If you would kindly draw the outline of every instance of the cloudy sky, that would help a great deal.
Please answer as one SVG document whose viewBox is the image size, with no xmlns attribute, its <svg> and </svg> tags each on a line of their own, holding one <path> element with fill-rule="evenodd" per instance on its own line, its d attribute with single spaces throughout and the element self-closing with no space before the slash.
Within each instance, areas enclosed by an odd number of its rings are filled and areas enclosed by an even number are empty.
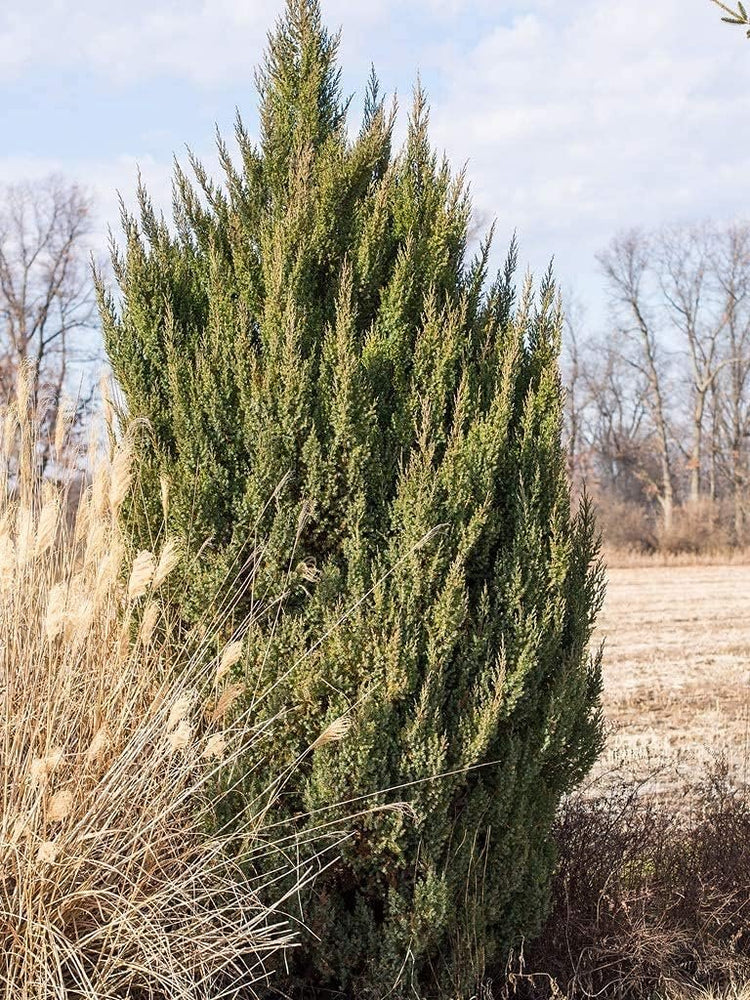
<svg viewBox="0 0 750 1000">
<path fill-rule="evenodd" d="M 589 323 L 604 323 L 605 308 L 594 256 L 622 228 L 743 216 L 750 205 L 750 45 L 741 29 L 724 25 L 710 0 L 471 0 L 323 0 L 328 25 L 342 28 L 341 56 L 346 90 L 359 93 L 372 61 L 386 90 L 397 93 L 405 106 L 418 71 L 431 96 L 434 140 L 458 166 L 467 162 L 479 218 L 498 221 L 500 245 L 517 229 L 525 261 L 538 272 L 553 254 L 561 281 L 588 307 Z M 100 233 L 116 221 L 116 190 L 131 198 L 138 164 L 156 201 L 168 208 L 172 156 L 182 156 L 186 144 L 211 163 L 214 124 L 229 134 L 236 106 L 252 131 L 257 120 L 253 72 L 283 0 L 111 0 L 4 0 L 0 12 L 0 184 L 59 172 L 88 186 L 96 198 Z"/>
</svg>

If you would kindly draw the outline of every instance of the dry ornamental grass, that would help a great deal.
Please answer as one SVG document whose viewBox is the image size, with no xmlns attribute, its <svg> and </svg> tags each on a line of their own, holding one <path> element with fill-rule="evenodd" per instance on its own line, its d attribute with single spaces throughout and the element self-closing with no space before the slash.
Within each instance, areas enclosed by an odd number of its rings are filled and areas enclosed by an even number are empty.
<svg viewBox="0 0 750 1000">
<path fill-rule="evenodd" d="M 190 654 L 175 639 L 159 598 L 180 558 L 179 547 L 168 539 L 154 552 L 140 552 L 129 566 L 116 518 L 131 483 L 131 457 L 125 442 L 107 461 L 96 459 L 75 517 L 65 517 L 73 475 L 44 480 L 35 467 L 36 431 L 24 389 L 3 419 L 0 452 L 0 789 L 0 997 L 15 1000 L 141 997 L 193 1000 L 242 995 L 265 978 L 270 963 L 295 941 L 286 919 L 259 902 L 257 889 L 241 862 L 248 851 L 262 849 L 264 816 L 249 815 L 230 832 L 211 834 L 218 787 L 231 787 L 231 776 L 246 741 L 259 738 L 245 718 L 229 711 L 237 691 L 226 674 L 242 655 L 236 640 L 221 653 L 207 657 L 205 644 Z M 57 430 L 58 448 L 66 429 Z"/>
</svg>

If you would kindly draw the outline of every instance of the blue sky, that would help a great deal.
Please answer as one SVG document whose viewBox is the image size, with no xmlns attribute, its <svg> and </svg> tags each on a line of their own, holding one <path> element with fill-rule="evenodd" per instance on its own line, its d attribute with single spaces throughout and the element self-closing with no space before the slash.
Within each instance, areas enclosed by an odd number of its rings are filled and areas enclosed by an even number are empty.
<svg viewBox="0 0 750 1000">
<path fill-rule="evenodd" d="M 386 91 L 398 91 L 404 105 L 418 70 L 431 96 L 434 140 L 458 166 L 467 161 L 479 219 L 498 219 L 498 251 L 517 228 L 525 261 L 539 272 L 553 254 L 561 281 L 587 306 L 590 324 L 605 324 L 606 310 L 594 256 L 619 229 L 746 216 L 750 199 L 750 44 L 741 31 L 722 24 L 710 0 L 617 0 L 606 4 L 587 0 L 528 0 L 524 3 L 483 0 L 369 0 L 323 0 L 328 24 L 343 28 L 341 54 L 346 90 L 359 91 L 373 61 Z M 253 72 L 281 4 L 251 0 L 134 0 L 127 4 L 97 0 L 5 0 L 0 13 L 0 184 L 58 171 L 90 188 L 97 201 L 97 236 L 102 246 L 107 223 L 117 224 L 116 189 L 131 198 L 138 164 L 157 203 L 168 209 L 172 157 L 188 144 L 211 165 L 215 122 L 228 134 L 238 105 L 252 131 L 256 120 Z"/>
</svg>

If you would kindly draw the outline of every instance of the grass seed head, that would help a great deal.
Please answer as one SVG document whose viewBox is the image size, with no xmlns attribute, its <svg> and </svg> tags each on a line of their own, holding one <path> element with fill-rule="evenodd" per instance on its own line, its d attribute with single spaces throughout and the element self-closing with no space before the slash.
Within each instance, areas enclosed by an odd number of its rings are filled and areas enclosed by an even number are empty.
<svg viewBox="0 0 750 1000">
<path fill-rule="evenodd" d="M 60 510 L 60 501 L 58 495 L 53 495 L 44 503 L 37 526 L 35 545 L 35 556 L 38 557 L 48 550 L 54 542 L 59 528 Z"/>
<path fill-rule="evenodd" d="M 231 708 L 240 697 L 244 690 L 244 685 L 240 683 L 229 686 L 222 692 L 210 716 L 210 721 L 215 723 L 223 720 Z"/>
<path fill-rule="evenodd" d="M 133 461 L 132 450 L 129 443 L 123 442 L 118 447 L 112 459 L 109 494 L 109 502 L 110 510 L 114 513 L 118 512 L 129 491 L 132 481 L 132 469 Z"/>
<path fill-rule="evenodd" d="M 59 846 L 53 839 L 40 843 L 37 853 L 37 862 L 41 864 L 53 864 L 57 859 L 59 852 Z"/>
<path fill-rule="evenodd" d="M 235 665 L 242 659 L 243 651 L 243 644 L 240 640 L 228 643 L 222 652 L 216 672 L 216 682 L 220 681 L 229 671 Z"/>
<path fill-rule="evenodd" d="M 48 784 L 50 777 L 60 765 L 64 758 L 64 749 L 57 747 L 44 757 L 36 758 L 32 761 L 29 771 L 29 776 L 33 785 L 37 787 L 44 787 Z"/>
<path fill-rule="evenodd" d="M 72 792 L 68 789 L 62 789 L 55 793 L 50 800 L 47 812 L 47 817 L 50 822 L 59 822 L 65 820 L 70 813 L 73 805 L 74 797 Z"/>
<path fill-rule="evenodd" d="M 139 636 L 141 644 L 145 647 L 149 645 L 153 636 L 154 631 L 159 618 L 159 606 L 155 603 L 150 601 L 144 610 L 139 631 Z"/>
<path fill-rule="evenodd" d="M 180 695 L 174 702 L 170 710 L 166 727 L 168 733 L 172 732 L 181 722 L 185 720 L 189 713 L 194 700 L 193 693 L 186 693 Z"/>
<path fill-rule="evenodd" d="M 189 745 L 192 735 L 192 727 L 187 719 L 182 719 L 178 724 L 168 735 L 168 741 L 173 752 L 185 750 Z"/>
<path fill-rule="evenodd" d="M 23 567 L 32 557 L 34 553 L 35 532 L 33 511 L 25 505 L 19 509 L 17 514 L 16 541 L 17 560 L 19 567 Z"/>
<path fill-rule="evenodd" d="M 160 488 L 162 511 L 165 523 L 167 522 L 169 509 L 169 481 L 167 477 L 164 473 L 160 473 Z"/>
<path fill-rule="evenodd" d="M 145 593 L 152 581 L 155 569 L 155 559 L 153 553 L 143 549 L 134 560 L 128 585 L 128 599 L 132 601 L 137 599 Z"/>
<path fill-rule="evenodd" d="M 19 367 L 16 384 L 16 409 L 24 424 L 28 425 L 28 420 L 27 416 L 31 399 L 32 390 L 34 378 L 34 366 L 32 362 L 28 360 Z"/>
<path fill-rule="evenodd" d="M 8 531 L 0 529 L 0 592 L 6 592 L 11 588 L 15 580 L 17 563 L 16 556 L 15 542 Z"/>
<path fill-rule="evenodd" d="M 158 588 L 166 579 L 177 566 L 180 562 L 181 554 L 178 542 L 174 539 L 169 539 L 165 544 L 161 551 L 158 563 L 154 572 L 152 585 L 154 589 Z"/>
<path fill-rule="evenodd" d="M 328 725 L 312 744 L 312 749 L 316 749 L 328 743 L 338 741 L 344 738 L 351 728 L 351 718 L 347 716 L 343 716 L 336 719 Z"/>
<path fill-rule="evenodd" d="M 223 733 L 217 733 L 212 735 L 207 739 L 201 756 L 205 759 L 210 759 L 215 758 L 220 760 L 224 757 L 226 749 L 226 739 Z"/>
<path fill-rule="evenodd" d="M 52 587 L 49 593 L 45 623 L 45 631 L 48 642 L 52 642 L 64 631 L 66 618 L 67 586 L 63 583 L 58 583 Z"/>
<path fill-rule="evenodd" d="M 102 725 L 96 732 L 86 753 L 86 760 L 88 764 L 99 763 L 103 758 L 112 741 L 106 725 Z"/>
</svg>

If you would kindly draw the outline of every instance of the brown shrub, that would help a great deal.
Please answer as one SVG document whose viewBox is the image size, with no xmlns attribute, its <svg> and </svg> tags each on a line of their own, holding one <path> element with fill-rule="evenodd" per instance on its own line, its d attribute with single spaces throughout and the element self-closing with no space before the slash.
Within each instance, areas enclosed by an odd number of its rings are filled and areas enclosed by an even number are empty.
<svg viewBox="0 0 750 1000">
<path fill-rule="evenodd" d="M 506 987 L 518 996 L 606 997 L 627 1000 L 699 989 L 726 989 L 750 978 L 750 806 L 746 792 L 731 781 L 726 765 L 720 761 L 702 781 L 686 791 L 682 804 L 644 794 L 642 782 L 610 789 L 599 795 L 579 794 L 569 800 L 560 814 L 556 832 L 559 862 L 553 889 L 553 910 L 539 938 L 527 946 Z"/>
<path fill-rule="evenodd" d="M 597 500 L 597 520 L 606 547 L 623 552 L 646 553 L 654 552 L 658 547 L 658 539 L 650 513 L 640 505 L 635 503 L 602 497 Z"/>
<path fill-rule="evenodd" d="M 706 554 L 730 549 L 732 545 L 731 533 L 723 517 L 720 505 L 707 499 L 679 507 L 674 511 L 671 528 L 667 531 L 662 527 L 656 533 L 659 550 L 671 554 Z"/>
<path fill-rule="evenodd" d="M 601 496 L 597 500 L 597 517 L 605 548 L 619 560 L 628 557 L 658 554 L 664 556 L 711 556 L 728 554 L 736 549 L 731 521 L 731 513 L 724 504 L 706 499 L 676 507 L 673 512 L 672 524 L 669 530 L 665 529 L 660 518 L 654 511 L 636 503 Z"/>
</svg>

